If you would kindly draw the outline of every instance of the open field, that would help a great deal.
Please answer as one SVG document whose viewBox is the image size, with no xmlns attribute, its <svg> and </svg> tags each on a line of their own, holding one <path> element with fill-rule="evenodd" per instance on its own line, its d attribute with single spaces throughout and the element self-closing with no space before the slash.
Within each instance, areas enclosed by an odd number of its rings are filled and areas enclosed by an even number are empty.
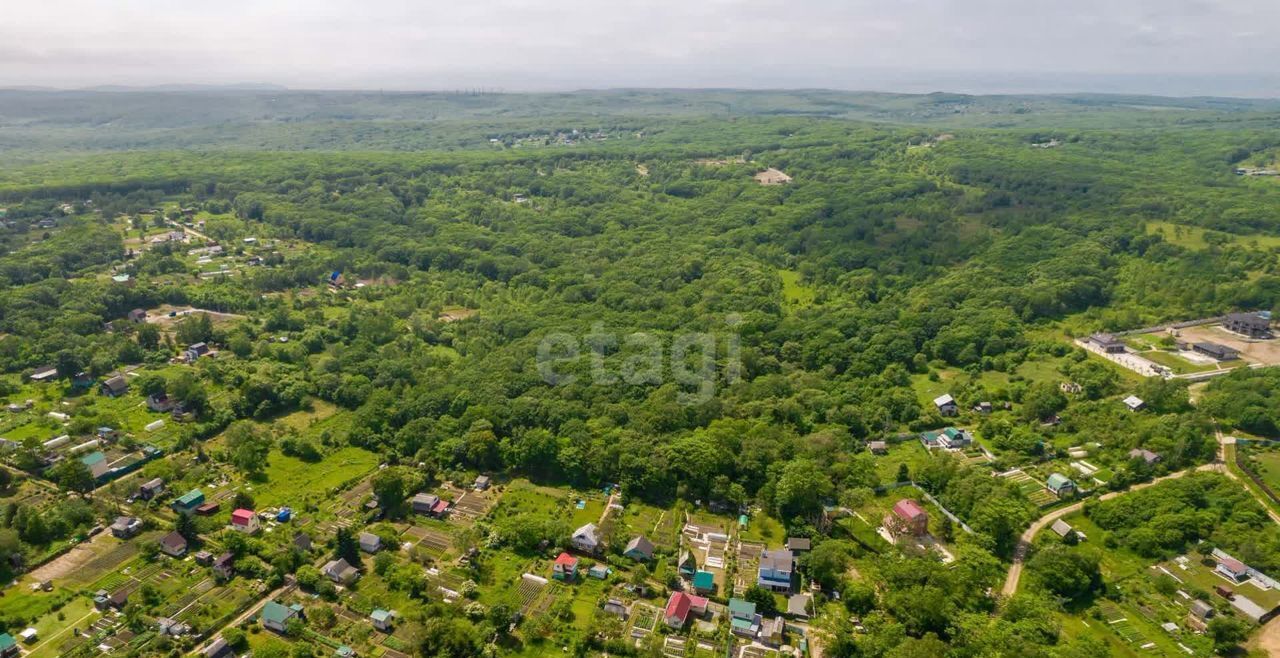
<svg viewBox="0 0 1280 658">
<path fill-rule="evenodd" d="M 1162 234 L 1167 242 L 1190 249 L 1199 250 L 1210 247 L 1210 240 L 1206 239 L 1207 235 L 1216 240 L 1222 240 L 1223 244 L 1238 248 L 1272 249 L 1280 246 L 1280 236 L 1258 235 L 1242 235 L 1219 232 L 1212 232 L 1202 228 L 1165 222 L 1147 222 L 1146 229 L 1148 234 Z"/>
<path fill-rule="evenodd" d="M 320 463 L 311 463 L 285 455 L 276 450 L 271 452 L 266 473 L 266 482 L 253 485 L 252 493 L 257 504 L 262 507 L 285 505 L 300 506 L 302 501 L 310 499 L 321 500 L 331 489 L 371 471 L 378 465 L 378 456 L 362 449 L 353 447 L 344 447 L 325 457 Z"/>
</svg>

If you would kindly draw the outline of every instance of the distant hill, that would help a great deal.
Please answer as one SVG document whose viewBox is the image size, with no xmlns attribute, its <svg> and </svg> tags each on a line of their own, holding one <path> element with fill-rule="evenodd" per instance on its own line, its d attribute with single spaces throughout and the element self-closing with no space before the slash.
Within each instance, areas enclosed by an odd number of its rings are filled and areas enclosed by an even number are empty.
<svg viewBox="0 0 1280 658">
<path fill-rule="evenodd" d="M 1199 97 L 1187 98 L 1108 94 L 1015 95 L 973 95 L 943 92 L 912 94 L 824 90 L 638 89 L 516 94 L 292 90 L 264 83 L 226 86 L 170 85 L 143 88 L 101 87 L 90 90 L 0 90 L 0 148 L 27 154 L 150 149 L 359 150 L 487 147 L 490 136 L 551 129 L 600 128 L 641 131 L 654 119 L 688 118 L 808 117 L 944 127 L 984 127 L 1037 129 L 1142 128 L 1163 125 L 1276 129 L 1280 124 L 1280 100 Z M 423 129 L 444 122 L 454 128 L 444 133 Z"/>
</svg>

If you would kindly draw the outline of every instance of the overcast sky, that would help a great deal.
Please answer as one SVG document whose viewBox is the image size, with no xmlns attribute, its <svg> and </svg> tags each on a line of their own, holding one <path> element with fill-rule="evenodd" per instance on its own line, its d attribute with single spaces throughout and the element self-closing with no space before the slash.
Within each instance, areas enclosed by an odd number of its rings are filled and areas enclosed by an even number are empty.
<svg viewBox="0 0 1280 658">
<path fill-rule="evenodd" d="M 0 16 L 0 85 L 76 86 L 264 82 L 299 88 L 428 89 L 500 87 L 510 91 L 640 86 L 685 87 L 818 87 L 891 90 L 1010 91 L 1121 90 L 1280 96 L 1280 0 L 573 0 L 4 0 Z"/>
</svg>

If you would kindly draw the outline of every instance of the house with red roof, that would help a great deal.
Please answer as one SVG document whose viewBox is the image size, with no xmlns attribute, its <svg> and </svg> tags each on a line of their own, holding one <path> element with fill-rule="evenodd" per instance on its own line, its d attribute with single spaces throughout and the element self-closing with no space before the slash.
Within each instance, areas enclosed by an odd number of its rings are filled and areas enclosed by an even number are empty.
<svg viewBox="0 0 1280 658">
<path fill-rule="evenodd" d="M 924 509 L 917 501 L 910 499 L 898 500 L 884 520 L 884 526 L 894 535 L 924 536 L 927 532 L 928 524 L 928 516 Z"/>
<path fill-rule="evenodd" d="M 562 581 L 570 581 L 576 578 L 579 561 L 579 559 L 563 551 L 555 560 L 553 567 L 553 578 Z"/>
<path fill-rule="evenodd" d="M 683 627 L 691 616 L 699 616 L 705 615 L 708 601 L 705 597 L 691 595 L 684 592 L 673 592 L 669 599 L 664 614 L 664 622 L 673 629 L 679 629 Z"/>
<path fill-rule="evenodd" d="M 1243 563 L 1235 558 L 1227 557 L 1220 557 L 1215 570 L 1216 572 L 1237 584 L 1249 579 L 1248 567 Z"/>
<path fill-rule="evenodd" d="M 256 515 L 254 511 L 242 508 L 233 511 L 231 517 L 231 526 L 234 530 L 248 534 L 255 534 L 259 529 L 259 523 Z"/>
<path fill-rule="evenodd" d="M 444 499 L 440 499 L 431 507 L 431 515 L 442 518 L 449 510 L 451 506 L 451 502 Z"/>
</svg>

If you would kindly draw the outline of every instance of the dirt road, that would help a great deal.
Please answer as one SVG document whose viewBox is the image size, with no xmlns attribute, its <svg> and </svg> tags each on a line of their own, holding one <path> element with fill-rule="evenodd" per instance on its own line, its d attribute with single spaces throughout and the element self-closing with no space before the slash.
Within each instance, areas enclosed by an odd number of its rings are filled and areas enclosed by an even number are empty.
<svg viewBox="0 0 1280 658">
<path fill-rule="evenodd" d="M 294 589 L 297 584 L 287 584 L 269 592 L 248 608 L 241 614 L 214 632 L 210 633 L 203 643 L 188 655 L 195 656 L 202 656 L 208 644 L 212 643 L 216 638 L 221 636 L 221 632 L 227 628 L 231 628 L 239 625 L 257 613 L 267 602 L 275 600 Z"/>
<path fill-rule="evenodd" d="M 1008 574 L 1001 593 L 1004 597 L 1010 597 L 1017 591 L 1026 555 L 1039 531 L 1056 520 L 1083 508 L 1083 501 L 1050 512 L 1039 518 L 1020 536 Z M 1148 482 L 1135 485 L 1124 491 L 1110 492 L 1099 496 L 1098 500 L 1108 500 L 1132 491 L 1140 490 L 1167 480 L 1178 478 L 1192 471 L 1216 471 L 1230 474 L 1220 464 L 1213 463 L 1173 473 Z"/>
</svg>

